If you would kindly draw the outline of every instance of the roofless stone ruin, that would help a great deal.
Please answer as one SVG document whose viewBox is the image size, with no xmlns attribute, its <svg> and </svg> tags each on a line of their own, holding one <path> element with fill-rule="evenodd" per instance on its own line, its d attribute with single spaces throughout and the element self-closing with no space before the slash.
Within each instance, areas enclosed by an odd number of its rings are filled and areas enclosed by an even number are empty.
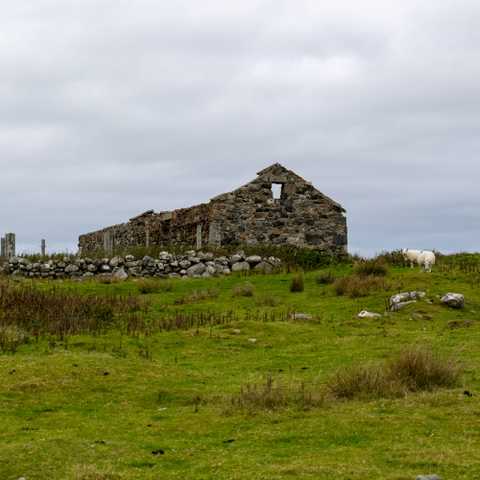
<svg viewBox="0 0 480 480">
<path fill-rule="evenodd" d="M 101 250 L 112 252 L 115 248 L 128 249 L 128 247 L 182 245 L 200 249 L 206 245 L 214 246 L 243 244 L 248 245 L 270 244 L 275 245 L 289 245 L 320 250 L 333 255 L 341 255 L 347 252 L 347 227 L 345 211 L 342 206 L 316 189 L 312 184 L 281 165 L 276 163 L 258 173 L 253 181 L 231 192 L 220 195 L 203 204 L 192 207 L 157 213 L 150 210 L 123 223 L 80 236 L 79 241 L 80 252 L 84 254 L 90 251 Z"/>
</svg>

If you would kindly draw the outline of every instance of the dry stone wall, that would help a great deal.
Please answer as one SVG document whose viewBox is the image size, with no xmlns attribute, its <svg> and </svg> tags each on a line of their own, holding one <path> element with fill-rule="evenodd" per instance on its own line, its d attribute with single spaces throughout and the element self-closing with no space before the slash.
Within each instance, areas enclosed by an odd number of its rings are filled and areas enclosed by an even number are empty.
<svg viewBox="0 0 480 480">
<path fill-rule="evenodd" d="M 281 265 L 281 261 L 274 257 L 263 258 L 259 256 L 246 256 L 243 251 L 231 256 L 215 257 L 210 253 L 190 251 L 183 255 L 174 255 L 167 252 L 162 252 L 157 259 L 148 256 L 138 259 L 131 255 L 99 259 L 65 257 L 58 260 L 53 259 L 46 262 L 34 262 L 22 257 L 15 257 L 9 260 L 3 267 L 3 274 L 31 278 L 48 278 L 52 279 L 71 278 L 86 279 L 94 277 L 112 277 L 123 281 L 129 277 L 155 277 L 160 278 L 201 277 L 205 278 L 216 276 L 228 275 L 233 272 L 248 271 L 254 271 L 262 273 L 271 273 Z"/>
<path fill-rule="evenodd" d="M 213 198 L 210 202 L 189 208 L 157 213 L 151 210 L 133 218 L 128 222 L 80 236 L 79 243 L 80 251 L 84 254 L 96 250 L 112 251 L 130 247 L 160 245 L 186 245 L 198 249 L 207 244 L 216 246 L 235 244 L 256 245 L 260 244 L 283 245 L 312 248 L 336 255 L 346 254 L 347 248 L 347 225 L 345 211 L 342 206 L 323 194 L 298 175 L 278 164 L 274 165 L 258 173 L 257 178 L 248 184 L 233 191 Z M 280 194 L 276 199 L 274 195 L 275 186 L 279 186 Z"/>
</svg>

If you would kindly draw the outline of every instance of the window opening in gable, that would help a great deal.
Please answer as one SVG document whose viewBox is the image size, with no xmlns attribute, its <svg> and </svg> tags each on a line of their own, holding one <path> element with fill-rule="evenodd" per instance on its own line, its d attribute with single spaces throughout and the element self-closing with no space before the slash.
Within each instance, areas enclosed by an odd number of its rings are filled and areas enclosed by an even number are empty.
<svg viewBox="0 0 480 480">
<path fill-rule="evenodd" d="M 272 195 L 275 200 L 281 199 L 283 187 L 283 184 L 279 183 L 272 183 L 271 189 L 272 191 Z"/>
</svg>

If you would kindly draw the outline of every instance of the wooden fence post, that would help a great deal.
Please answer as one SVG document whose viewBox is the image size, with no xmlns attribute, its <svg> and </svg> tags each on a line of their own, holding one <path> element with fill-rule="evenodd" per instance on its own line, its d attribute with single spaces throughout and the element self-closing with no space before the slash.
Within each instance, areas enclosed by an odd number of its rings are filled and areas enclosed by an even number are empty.
<svg viewBox="0 0 480 480">
<path fill-rule="evenodd" d="M 15 233 L 7 233 L 5 236 L 5 248 L 6 258 L 9 259 L 15 257 L 16 253 L 16 237 Z"/>
</svg>

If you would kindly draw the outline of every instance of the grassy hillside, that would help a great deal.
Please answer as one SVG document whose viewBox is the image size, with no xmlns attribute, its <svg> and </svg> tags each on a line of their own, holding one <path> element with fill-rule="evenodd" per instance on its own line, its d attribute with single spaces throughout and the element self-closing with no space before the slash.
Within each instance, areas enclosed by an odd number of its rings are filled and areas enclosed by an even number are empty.
<svg viewBox="0 0 480 480">
<path fill-rule="evenodd" d="M 41 324 L 41 300 L 29 315 L 15 314 L 20 330 L 0 333 L 4 352 L 0 354 L 0 478 L 104 480 L 157 479 L 392 479 L 412 479 L 420 474 L 437 473 L 444 478 L 467 479 L 480 477 L 480 299 L 478 270 L 445 263 L 430 275 L 401 267 L 390 268 L 387 274 L 342 296 L 331 280 L 352 274 L 350 265 L 305 274 L 303 292 L 290 293 L 293 274 L 168 281 L 131 281 L 115 284 L 66 282 L 35 284 L 46 295 L 82 298 L 92 305 L 100 298 L 133 296 L 137 312 L 122 317 L 110 304 L 101 306 L 103 314 L 87 327 L 65 327 L 61 312 L 55 317 L 56 302 L 49 304 L 48 332 Z M 341 367 L 387 362 L 412 344 L 460 360 L 464 371 L 457 386 L 423 391 L 406 391 L 403 395 L 342 400 L 330 394 L 327 386 Z M 388 295 L 407 290 L 425 290 L 427 298 L 399 312 L 385 315 L 380 319 L 357 319 L 358 312 L 364 309 L 384 313 Z M 450 291 L 464 293 L 467 307 L 457 312 L 441 305 L 437 296 Z M 3 305 L 2 324 L 13 319 Z M 309 319 L 291 319 L 291 313 L 309 314 Z M 12 288 L 29 288 L 26 281 Z"/>
</svg>

